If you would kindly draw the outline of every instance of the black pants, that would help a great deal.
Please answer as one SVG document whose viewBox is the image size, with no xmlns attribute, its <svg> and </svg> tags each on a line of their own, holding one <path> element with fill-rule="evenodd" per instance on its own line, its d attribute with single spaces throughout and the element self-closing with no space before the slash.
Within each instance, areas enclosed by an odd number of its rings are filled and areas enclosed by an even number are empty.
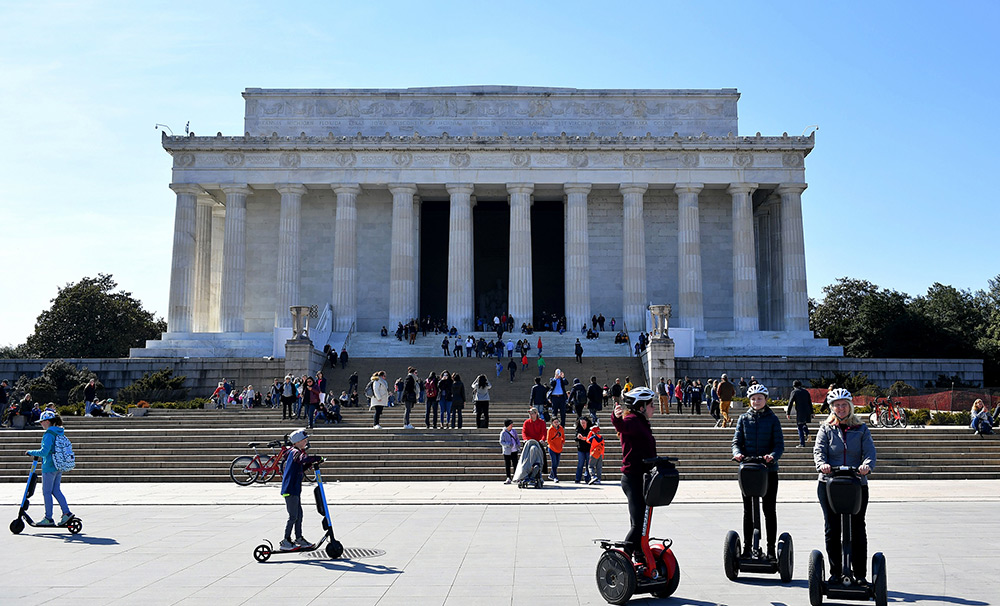
<svg viewBox="0 0 1000 606">
<path fill-rule="evenodd" d="M 380 418 L 383 412 L 384 406 L 375 406 L 374 409 L 373 425 L 380 425 Z"/>
<path fill-rule="evenodd" d="M 280 400 L 282 405 L 282 419 L 290 419 L 294 417 L 293 410 L 293 405 L 297 399 L 293 396 L 281 396 Z"/>
<path fill-rule="evenodd" d="M 831 512 L 827 501 L 826 486 L 825 482 L 819 481 L 817 491 L 818 497 L 824 516 L 824 526 L 826 550 L 830 563 L 831 576 L 838 576 L 842 574 L 842 516 Z M 859 513 L 851 516 L 851 537 L 852 553 L 851 560 L 853 573 L 856 578 L 864 578 L 867 573 L 867 539 L 865 517 L 869 496 L 869 487 L 865 484 L 862 488 L 862 504 Z"/>
<path fill-rule="evenodd" d="M 518 453 L 516 451 L 509 455 L 503 455 L 504 459 L 506 474 L 506 478 L 513 478 L 513 473 L 516 468 L 518 460 Z"/>
<path fill-rule="evenodd" d="M 489 425 L 489 400 L 475 401 L 476 428 L 488 429 Z"/>
<path fill-rule="evenodd" d="M 437 428 L 438 424 L 438 406 L 436 397 L 432 398 L 428 397 L 426 401 L 425 416 L 425 427 L 428 428 L 432 427 Z M 433 417 L 433 423 L 431 422 Z"/>
<path fill-rule="evenodd" d="M 761 500 L 761 504 L 766 528 L 766 545 L 769 552 L 774 550 L 777 536 L 776 500 L 778 485 L 778 471 L 768 471 L 768 491 Z M 752 546 L 753 528 L 753 506 L 751 497 L 743 496 L 743 547 L 745 552 L 750 550 Z"/>
<path fill-rule="evenodd" d="M 625 538 L 626 545 L 624 551 L 638 561 L 644 562 L 644 555 L 641 550 L 640 540 L 643 535 L 643 524 L 645 516 L 646 506 L 644 492 L 644 473 L 633 473 L 621 475 L 621 487 L 627 498 L 630 521 L 630 529 Z"/>
</svg>

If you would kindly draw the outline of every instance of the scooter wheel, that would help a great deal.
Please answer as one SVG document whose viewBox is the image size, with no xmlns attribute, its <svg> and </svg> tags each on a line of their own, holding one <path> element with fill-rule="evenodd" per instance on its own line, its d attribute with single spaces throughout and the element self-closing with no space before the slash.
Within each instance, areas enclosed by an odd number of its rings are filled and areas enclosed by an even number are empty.
<svg viewBox="0 0 1000 606">
<path fill-rule="evenodd" d="M 596 571 L 596 579 L 598 588 L 601 595 L 608 603 L 619 605 L 627 603 L 634 593 L 637 583 L 636 573 L 632 562 L 624 553 L 614 550 L 606 550 L 599 559 Z"/>
<path fill-rule="evenodd" d="M 78 518 L 73 518 L 67 522 L 66 528 L 73 536 L 81 532 L 83 526 L 82 521 Z"/>
<path fill-rule="evenodd" d="M 738 578 L 739 572 L 739 564 L 738 559 L 740 552 L 740 541 L 738 533 L 734 531 L 729 531 L 726 536 L 724 548 L 724 568 L 726 576 L 729 580 L 734 581 Z"/>
<path fill-rule="evenodd" d="M 271 547 L 266 544 L 259 544 L 254 550 L 253 555 L 256 561 L 261 562 L 266 562 L 270 557 L 272 553 Z"/>
<path fill-rule="evenodd" d="M 19 517 L 11 522 L 9 528 L 12 533 L 16 535 L 21 533 L 25 529 L 25 524 L 23 520 Z"/>
<path fill-rule="evenodd" d="M 661 589 L 653 592 L 653 595 L 658 598 L 664 599 L 670 597 L 676 590 L 679 585 L 681 574 L 681 570 L 679 564 L 675 564 L 675 571 L 673 576 L 668 581 L 665 586 Z"/>
<path fill-rule="evenodd" d="M 791 582 L 793 571 L 793 543 L 792 538 L 789 533 L 782 533 L 777 540 L 776 552 L 778 563 L 778 571 L 780 576 L 781 582 L 786 583 Z"/>
<path fill-rule="evenodd" d="M 329 558 L 334 559 L 340 558 L 343 554 L 344 550 L 343 546 L 338 540 L 332 539 L 326 548 L 326 552 Z"/>
<path fill-rule="evenodd" d="M 825 575 L 825 568 L 824 559 L 822 553 L 817 550 L 813 550 L 810 554 L 808 570 L 808 580 L 809 598 L 811 606 L 822 606 L 823 602 L 824 590 L 823 586 Z"/>
<path fill-rule="evenodd" d="M 885 557 L 881 552 L 877 552 L 872 559 L 872 574 L 874 598 L 876 606 L 887 606 L 887 589 L 886 566 Z"/>
</svg>

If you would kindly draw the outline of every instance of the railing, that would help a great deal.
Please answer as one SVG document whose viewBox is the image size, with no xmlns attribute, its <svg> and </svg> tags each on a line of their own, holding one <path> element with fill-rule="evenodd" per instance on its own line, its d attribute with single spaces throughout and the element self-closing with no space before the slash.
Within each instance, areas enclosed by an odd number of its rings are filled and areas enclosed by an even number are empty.
<svg viewBox="0 0 1000 606">
<path fill-rule="evenodd" d="M 309 336 L 313 343 L 313 347 L 318 350 L 323 351 L 327 345 L 333 332 L 333 309 L 331 304 L 327 303 L 316 322 L 315 327 L 311 328 Z"/>
<path fill-rule="evenodd" d="M 629 355 L 639 358 L 642 371 L 644 384 L 648 386 L 650 385 L 645 363 L 642 360 L 642 356 L 645 350 L 641 350 L 638 354 L 634 354 L 632 343 L 627 326 L 627 324 L 623 319 L 622 324 L 622 328 L 626 339 L 625 346 L 629 348 Z"/>
</svg>

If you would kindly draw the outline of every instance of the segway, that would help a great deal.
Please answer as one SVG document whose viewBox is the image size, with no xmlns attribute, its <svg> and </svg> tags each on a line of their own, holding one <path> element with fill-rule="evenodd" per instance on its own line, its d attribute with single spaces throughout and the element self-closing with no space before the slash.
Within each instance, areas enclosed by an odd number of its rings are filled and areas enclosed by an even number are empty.
<svg viewBox="0 0 1000 606">
<path fill-rule="evenodd" d="M 609 604 L 623 605 L 636 593 L 649 593 L 658 598 L 666 598 L 673 594 L 680 582 L 680 569 L 672 549 L 672 540 L 649 537 L 653 508 L 670 505 L 678 487 L 679 475 L 672 460 L 664 456 L 645 460 L 645 464 L 654 466 L 653 472 L 645 474 L 645 487 L 646 509 L 640 546 L 646 562 L 655 564 L 651 566 L 634 563 L 631 558 L 623 549 L 628 545 L 624 542 L 605 539 L 594 539 L 604 550 L 597 563 L 596 580 L 600 594 Z M 659 541 L 657 545 L 650 545 L 650 541 Z"/>
<path fill-rule="evenodd" d="M 830 599 L 845 600 L 874 600 L 877 606 L 887 606 L 887 594 L 886 564 L 884 555 L 879 551 L 872 556 L 872 584 L 860 585 L 852 572 L 851 516 L 859 512 L 862 505 L 862 486 L 857 467 L 842 466 L 833 468 L 831 477 L 827 483 L 826 494 L 831 512 L 842 516 L 842 575 L 838 580 L 826 581 L 824 557 L 820 550 L 813 550 L 810 555 L 808 570 L 809 597 L 811 606 L 822 606 L 824 595 Z"/>
<path fill-rule="evenodd" d="M 65 524 L 60 524 L 40 526 L 28 515 L 27 510 L 30 505 L 29 499 L 33 496 L 38 482 L 37 468 L 39 461 L 39 457 L 33 457 L 33 462 L 19 509 L 18 517 L 10 523 L 9 529 L 14 534 L 20 534 L 24 529 L 26 525 L 33 527 L 48 528 L 66 528 L 72 535 L 76 535 L 82 531 L 83 524 L 81 519 L 75 516 L 71 517 Z"/>
<path fill-rule="evenodd" d="M 781 582 L 786 583 L 791 581 L 793 569 L 793 543 L 789 533 L 782 533 L 777 540 L 775 558 L 769 558 L 761 547 L 761 522 L 760 499 L 767 494 L 769 479 L 764 457 L 743 457 L 738 473 L 738 480 L 743 496 L 752 498 L 753 516 L 753 534 L 748 557 L 742 554 L 739 534 L 732 530 L 727 533 L 724 548 L 724 567 L 727 578 L 732 581 L 736 580 L 740 572 L 767 574 L 779 573 Z"/>
<path fill-rule="evenodd" d="M 273 545 L 268 539 L 264 539 L 264 543 L 254 547 L 253 556 L 259 562 L 266 562 L 273 554 L 287 554 L 314 551 L 319 550 L 323 543 L 329 539 L 325 552 L 330 559 L 337 559 L 344 553 L 344 547 L 334 536 L 332 521 L 326 499 L 320 469 L 321 461 L 314 464 L 316 479 L 316 485 L 314 489 L 314 494 L 318 511 L 323 517 L 322 526 L 325 532 L 323 538 L 315 544 L 306 546 L 296 546 L 291 549 L 274 549 Z"/>
</svg>

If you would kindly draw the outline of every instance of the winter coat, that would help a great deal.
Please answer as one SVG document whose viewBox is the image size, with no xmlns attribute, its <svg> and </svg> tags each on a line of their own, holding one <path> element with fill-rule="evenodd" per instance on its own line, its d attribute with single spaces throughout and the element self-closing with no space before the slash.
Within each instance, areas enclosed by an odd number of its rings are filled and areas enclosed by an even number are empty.
<svg viewBox="0 0 1000 606">
<path fill-rule="evenodd" d="M 835 467 L 843 465 L 858 467 L 865 464 L 874 470 L 876 463 L 876 451 L 873 440 L 867 425 L 863 424 L 849 427 L 845 427 L 823 423 L 819 429 L 813 451 L 814 461 L 817 471 L 824 463 Z M 819 481 L 827 481 L 829 476 L 821 473 L 819 477 Z M 867 484 L 867 476 L 861 476 L 861 484 Z"/>
<path fill-rule="evenodd" d="M 532 386 L 530 397 L 530 404 L 537 407 L 540 406 L 545 407 L 547 403 L 546 392 L 546 387 L 537 384 Z"/>
<path fill-rule="evenodd" d="M 813 414 L 813 406 L 810 394 L 805 388 L 794 388 L 791 393 L 788 402 L 786 414 L 790 416 L 794 411 L 797 424 L 807 424 L 812 420 Z"/>
<path fill-rule="evenodd" d="M 462 381 L 458 380 L 453 382 L 452 389 L 452 405 L 455 410 L 462 410 L 466 399 L 465 387 Z"/>
<path fill-rule="evenodd" d="M 42 459 L 42 473 L 54 473 L 58 471 L 55 467 L 53 460 L 54 447 L 56 436 L 64 434 L 64 428 L 58 426 L 50 425 L 43 435 L 40 448 L 36 450 L 28 451 L 27 454 L 33 457 L 38 457 Z"/>
<path fill-rule="evenodd" d="M 732 400 L 736 393 L 736 389 L 732 382 L 727 379 L 718 384 L 717 392 L 718 398 L 722 401 L 732 401 Z"/>
<path fill-rule="evenodd" d="M 486 387 L 481 387 L 480 389 L 478 379 L 473 385 L 472 389 L 473 393 L 473 400 L 478 402 L 481 401 L 489 401 L 490 397 L 489 392 L 492 386 L 487 379 Z"/>
<path fill-rule="evenodd" d="M 370 400 L 370 404 L 369 408 L 371 409 L 377 406 L 385 406 L 388 404 L 389 394 L 389 390 L 387 382 L 383 377 L 374 382 L 373 387 L 374 396 Z"/>
<path fill-rule="evenodd" d="M 587 408 L 598 411 L 603 408 L 603 390 L 597 383 L 591 383 L 588 388 L 587 393 Z"/>
<path fill-rule="evenodd" d="M 774 460 L 766 464 L 769 471 L 777 471 L 779 467 L 778 462 L 784 451 L 784 441 L 782 429 L 779 419 L 769 407 L 766 406 L 759 411 L 752 408 L 739 417 L 732 441 L 732 456 L 742 455 L 746 457 L 761 457 L 770 454 Z"/>
<path fill-rule="evenodd" d="M 622 462 L 621 473 L 626 474 L 641 474 L 647 470 L 647 466 L 643 463 L 644 459 L 656 457 L 656 443 L 648 419 L 643 415 L 627 413 L 622 418 L 611 415 L 612 424 L 619 435 L 622 448 Z"/>
<path fill-rule="evenodd" d="M 507 455 L 518 452 L 520 443 L 516 428 L 512 427 L 509 431 L 505 428 L 501 432 L 499 440 L 502 450 L 502 454 Z"/>
</svg>

